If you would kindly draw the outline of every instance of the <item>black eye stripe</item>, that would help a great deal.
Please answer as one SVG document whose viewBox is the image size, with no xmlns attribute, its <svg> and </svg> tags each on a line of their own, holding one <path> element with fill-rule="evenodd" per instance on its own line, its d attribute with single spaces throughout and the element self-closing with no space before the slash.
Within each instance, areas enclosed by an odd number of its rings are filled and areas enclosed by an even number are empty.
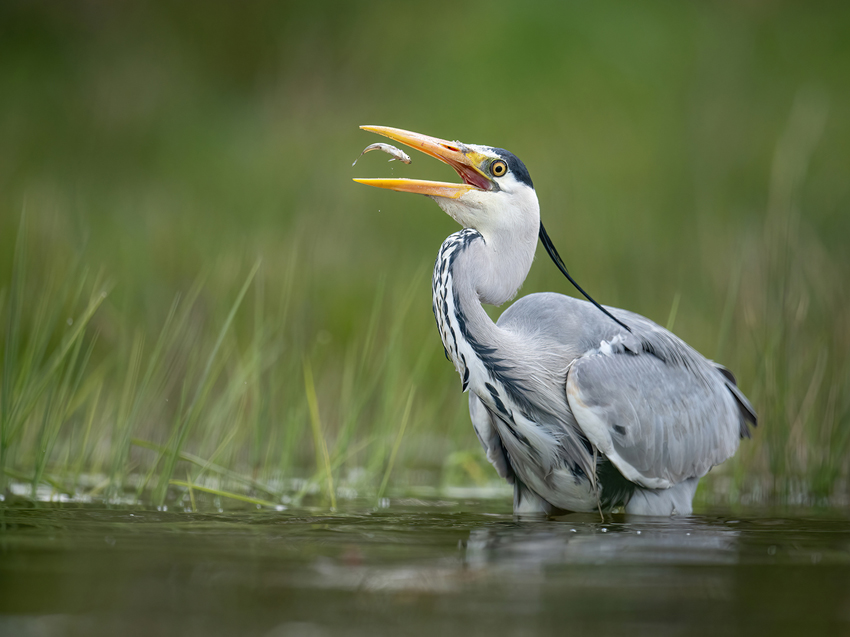
<svg viewBox="0 0 850 637">
<path fill-rule="evenodd" d="M 519 182 L 524 184 L 533 189 L 533 184 L 528 171 L 524 163 L 512 153 L 504 149 L 495 147 L 488 147 L 488 150 L 494 153 L 498 159 L 504 160 L 509 168 L 506 172 L 510 172 L 513 177 Z"/>
</svg>

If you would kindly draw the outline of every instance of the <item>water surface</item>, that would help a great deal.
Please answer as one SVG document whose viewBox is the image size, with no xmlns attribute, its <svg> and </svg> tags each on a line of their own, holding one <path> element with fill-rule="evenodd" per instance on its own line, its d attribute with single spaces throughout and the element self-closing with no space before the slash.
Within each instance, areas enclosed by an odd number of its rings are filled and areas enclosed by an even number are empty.
<svg viewBox="0 0 850 637">
<path fill-rule="evenodd" d="M 379 510 L 356 506 L 333 514 L 315 510 L 194 513 L 73 505 L 7 506 L 0 508 L 0 635 L 68 635 L 306 635 L 531 635 L 547 633 L 609 635 L 781 635 L 815 631 L 850 634 L 850 524 L 839 514 L 784 517 L 754 512 L 744 515 L 715 514 L 669 519 L 575 515 L 547 521 L 515 520 L 503 503 L 471 501 L 401 501 Z"/>
</svg>

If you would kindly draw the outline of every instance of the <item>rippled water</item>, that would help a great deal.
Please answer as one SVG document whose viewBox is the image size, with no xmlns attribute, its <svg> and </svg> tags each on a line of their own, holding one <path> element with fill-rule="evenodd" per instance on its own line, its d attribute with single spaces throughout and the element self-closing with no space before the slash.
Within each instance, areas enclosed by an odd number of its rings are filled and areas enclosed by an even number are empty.
<svg viewBox="0 0 850 637">
<path fill-rule="evenodd" d="M 850 633 L 850 525 L 842 513 L 805 517 L 703 515 L 680 519 L 650 519 L 575 515 L 548 521 L 516 521 L 502 503 L 394 501 L 389 508 L 376 511 L 365 508 L 332 514 L 304 511 L 199 514 L 75 506 L 0 507 L 0 635 L 272 635 L 533 635 L 546 633 L 609 635 L 778 635 L 826 631 L 842 634 Z"/>
</svg>

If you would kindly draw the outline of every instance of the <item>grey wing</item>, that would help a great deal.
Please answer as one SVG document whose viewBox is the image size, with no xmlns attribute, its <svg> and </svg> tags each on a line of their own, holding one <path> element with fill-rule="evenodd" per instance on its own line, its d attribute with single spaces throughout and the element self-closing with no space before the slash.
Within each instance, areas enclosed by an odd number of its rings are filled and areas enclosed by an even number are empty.
<svg viewBox="0 0 850 637">
<path fill-rule="evenodd" d="M 665 489 L 692 477 L 699 477 L 734 454 L 742 431 L 746 431 L 745 416 L 722 373 L 705 359 L 688 356 L 687 365 L 680 360 L 668 362 L 646 351 L 638 352 L 621 349 L 617 352 L 587 354 L 574 360 L 568 373 L 566 386 L 569 405 L 580 427 L 587 437 L 617 468 L 627 479 L 645 488 Z"/>
<path fill-rule="evenodd" d="M 499 475 L 510 483 L 514 484 L 514 473 L 494 424 L 492 420 L 493 416 L 476 394 L 469 392 L 469 410 L 473 427 L 485 451 L 487 458 L 496 469 Z"/>
</svg>

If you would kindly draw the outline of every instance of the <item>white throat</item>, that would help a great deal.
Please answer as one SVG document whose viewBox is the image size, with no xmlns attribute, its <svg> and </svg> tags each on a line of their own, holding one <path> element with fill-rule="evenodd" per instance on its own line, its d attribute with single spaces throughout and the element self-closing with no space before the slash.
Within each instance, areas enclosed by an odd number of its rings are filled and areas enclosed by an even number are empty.
<svg viewBox="0 0 850 637">
<path fill-rule="evenodd" d="M 463 254 L 463 267 L 456 270 L 455 277 L 466 279 L 461 282 L 471 285 L 481 302 L 498 306 L 514 297 L 529 272 L 536 249 L 540 219 L 539 203 L 533 189 L 512 179 L 500 190 L 488 191 L 471 191 L 456 199 L 434 198 L 440 207 L 465 228 L 477 231 L 484 240 L 474 242 Z"/>
</svg>

